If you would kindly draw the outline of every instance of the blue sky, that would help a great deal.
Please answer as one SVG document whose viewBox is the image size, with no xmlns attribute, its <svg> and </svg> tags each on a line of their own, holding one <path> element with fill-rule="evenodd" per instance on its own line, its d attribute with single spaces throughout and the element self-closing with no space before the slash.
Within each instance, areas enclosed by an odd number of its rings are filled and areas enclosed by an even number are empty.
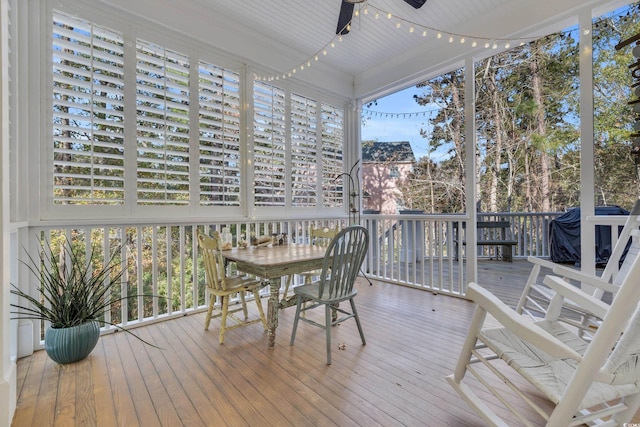
<svg viewBox="0 0 640 427">
<path fill-rule="evenodd" d="M 413 98 L 413 94 L 422 94 L 423 90 L 413 86 L 377 100 L 377 105 L 363 106 L 365 120 L 361 130 L 361 140 L 392 141 L 409 141 L 413 149 L 416 159 L 426 155 L 426 140 L 420 134 L 420 129 L 427 128 L 430 111 L 433 107 L 419 105 Z"/>
</svg>

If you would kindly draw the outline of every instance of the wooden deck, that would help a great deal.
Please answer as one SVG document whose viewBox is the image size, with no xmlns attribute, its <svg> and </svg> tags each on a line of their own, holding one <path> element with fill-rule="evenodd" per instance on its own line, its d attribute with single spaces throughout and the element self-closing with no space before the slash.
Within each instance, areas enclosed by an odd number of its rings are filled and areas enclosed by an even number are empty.
<svg viewBox="0 0 640 427">
<path fill-rule="evenodd" d="M 348 322 L 333 329 L 333 365 L 326 366 L 324 331 L 305 324 L 299 326 L 295 347 L 289 346 L 293 309 L 281 311 L 275 349 L 267 349 L 267 337 L 260 324 L 227 332 L 224 345 L 218 345 L 216 323 L 207 331 L 203 331 L 204 313 L 146 326 L 134 331 L 143 338 L 157 344 L 162 350 L 146 346 L 124 332 L 103 336 L 90 356 L 83 361 L 67 366 L 56 365 L 41 351 L 18 361 L 18 405 L 14 420 L 14 426 L 251 426 L 480 426 L 484 424 L 443 379 L 452 371 L 470 320 L 473 304 L 465 300 L 380 282 L 370 285 L 360 278 L 356 300 L 368 345 L 362 347 L 355 324 Z M 523 260 L 510 263 L 485 261 L 479 265 L 479 280 L 508 302 L 515 300 L 525 282 L 528 266 Z"/>
</svg>

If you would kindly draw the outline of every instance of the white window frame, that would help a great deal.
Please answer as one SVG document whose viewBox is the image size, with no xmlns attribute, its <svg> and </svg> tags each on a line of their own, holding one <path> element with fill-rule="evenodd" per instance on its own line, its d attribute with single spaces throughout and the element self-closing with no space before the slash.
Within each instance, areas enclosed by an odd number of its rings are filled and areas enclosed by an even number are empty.
<svg viewBox="0 0 640 427">
<path fill-rule="evenodd" d="M 251 192 L 253 181 L 251 161 L 252 147 L 253 92 L 249 90 L 254 75 L 247 64 L 237 61 L 219 52 L 212 46 L 150 23 L 141 22 L 139 18 L 123 16 L 122 11 L 110 11 L 106 5 L 100 11 L 81 0 L 63 0 L 55 2 L 48 0 L 41 16 L 44 23 L 38 42 L 42 53 L 39 67 L 46 70 L 42 82 L 44 90 L 40 91 L 40 104 L 49 106 L 41 111 L 41 133 L 39 161 L 28 165 L 40 182 L 41 189 L 37 201 L 37 216 L 42 220 L 90 219 L 145 218 L 187 217 L 196 218 L 210 217 L 223 218 L 236 217 L 267 218 L 285 215 L 314 217 L 346 214 L 346 207 L 327 208 L 320 205 L 312 207 L 291 209 L 290 192 L 283 208 L 255 209 Z M 189 155 L 190 175 L 189 190 L 190 203 L 186 206 L 139 206 L 136 201 L 136 153 L 131 144 L 135 145 L 136 131 L 129 126 L 125 130 L 125 190 L 124 205 L 111 206 L 77 205 L 55 205 L 53 201 L 51 100 L 53 87 L 51 79 L 52 37 L 52 19 L 54 9 L 123 34 L 125 49 L 125 62 L 124 71 L 125 95 L 131 91 L 131 85 L 135 93 L 135 66 L 129 58 L 135 57 L 135 40 L 146 40 L 189 56 L 191 64 L 196 64 L 201 60 L 221 67 L 238 70 L 240 74 L 240 96 L 244 107 L 241 111 L 240 126 L 241 165 L 240 206 L 201 206 L 199 196 L 198 155 Z M 290 81 L 285 84 L 287 91 L 293 90 L 300 95 L 316 99 L 319 105 L 328 103 L 343 110 L 343 142 L 342 153 L 345 169 L 350 162 L 345 142 L 347 113 L 347 101 Z M 190 152 L 198 154 L 198 128 L 193 126 L 190 133 Z M 135 109 L 135 95 L 124 96 L 125 110 Z M 199 93 L 193 93 L 194 85 L 192 81 L 190 100 L 197 103 Z M 191 120 L 198 118 L 198 108 L 191 108 L 189 115 Z M 290 130 L 287 130 L 287 144 L 290 145 Z M 125 113 L 126 120 L 131 120 L 130 113 Z M 291 158 L 287 152 L 287 162 Z M 287 184 L 291 188 L 290 178 Z"/>
</svg>

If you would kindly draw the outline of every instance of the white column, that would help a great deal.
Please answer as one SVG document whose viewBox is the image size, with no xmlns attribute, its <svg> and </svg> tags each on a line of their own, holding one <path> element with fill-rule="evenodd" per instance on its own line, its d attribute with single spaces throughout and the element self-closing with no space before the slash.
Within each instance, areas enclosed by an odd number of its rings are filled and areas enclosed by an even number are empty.
<svg viewBox="0 0 640 427">
<path fill-rule="evenodd" d="M 580 160 L 581 168 L 581 193 L 580 197 L 581 215 L 581 270 L 588 273 L 595 273 L 595 234 L 593 224 L 586 223 L 586 217 L 595 215 L 594 178 L 594 146 L 593 79 L 592 34 L 592 22 L 591 9 L 581 13 L 579 17 L 580 34 L 579 43 L 580 104 L 581 156 Z"/>
<path fill-rule="evenodd" d="M 0 244 L 0 351 L 1 358 L 0 365 L 0 426 L 10 426 L 16 406 L 16 368 L 15 357 L 11 356 L 10 301 L 10 262 L 9 251 L 10 247 L 9 212 L 10 199 L 9 166 L 9 81 L 9 18 L 9 0 L 0 0 L 0 142 L 0 233 L 1 237 Z"/>
<path fill-rule="evenodd" d="M 347 106 L 345 116 L 345 133 L 344 138 L 345 144 L 344 148 L 346 172 L 350 172 L 353 165 L 361 159 L 361 102 L 357 100 L 351 100 Z M 353 174 L 358 176 L 353 176 L 354 183 L 358 182 L 362 183 L 362 164 L 360 161 L 357 167 L 353 170 Z M 357 207 L 362 208 L 363 203 L 362 196 L 362 184 L 354 189 L 358 194 L 358 198 Z M 349 211 L 349 206 L 350 198 L 347 193 L 346 203 L 347 211 Z M 352 214 L 348 212 L 351 220 Z"/>
<path fill-rule="evenodd" d="M 467 283 L 477 281 L 477 253 L 476 249 L 477 233 L 475 225 L 477 220 L 476 201 L 477 196 L 476 189 L 476 133 L 475 110 L 475 77 L 474 68 L 475 62 L 473 57 L 467 57 L 465 61 L 465 148 L 466 155 L 465 164 L 466 189 L 465 187 L 466 201 L 466 214 L 469 218 L 471 224 L 475 224 L 466 227 L 466 244 L 467 250 L 466 265 Z"/>
</svg>

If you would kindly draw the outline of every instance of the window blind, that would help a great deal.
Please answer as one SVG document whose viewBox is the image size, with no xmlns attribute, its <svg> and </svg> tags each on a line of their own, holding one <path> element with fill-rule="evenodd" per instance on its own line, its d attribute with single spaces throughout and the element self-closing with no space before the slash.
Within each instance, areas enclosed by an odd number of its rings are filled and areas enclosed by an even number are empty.
<svg viewBox="0 0 640 427">
<path fill-rule="evenodd" d="M 124 203 L 124 132 L 123 35 L 81 20 L 54 12 L 52 45 L 53 129 L 53 204 L 86 205 L 120 205 Z"/>
<path fill-rule="evenodd" d="M 240 144 L 240 111 L 241 107 L 240 90 L 240 78 L 239 73 L 224 69 L 200 60 L 199 67 L 199 162 L 200 204 L 206 206 L 240 206 L 241 177 L 240 164 L 241 159 Z"/>
<path fill-rule="evenodd" d="M 323 206 L 328 207 L 339 207 L 344 205 L 344 197 L 343 188 L 347 188 L 347 184 L 341 175 L 344 171 L 344 158 L 343 154 L 344 140 L 344 122 L 343 109 L 337 107 L 326 103 L 322 103 L 321 108 L 322 140 L 322 170 Z"/>
<path fill-rule="evenodd" d="M 136 57 L 137 153 L 137 203 L 143 205 L 185 205 L 189 204 L 189 67 L 189 58 L 185 55 L 138 39 Z"/>
<path fill-rule="evenodd" d="M 292 207 L 304 207 L 317 206 L 318 160 L 317 139 L 317 122 L 318 108 L 315 100 L 293 93 L 291 97 L 291 159 Z"/>
<path fill-rule="evenodd" d="M 258 207 L 267 206 L 285 206 L 285 197 L 286 185 L 285 176 L 286 170 L 285 145 L 286 141 L 285 106 L 285 91 L 275 86 L 255 80 L 254 85 L 254 181 L 254 205 Z"/>
</svg>

